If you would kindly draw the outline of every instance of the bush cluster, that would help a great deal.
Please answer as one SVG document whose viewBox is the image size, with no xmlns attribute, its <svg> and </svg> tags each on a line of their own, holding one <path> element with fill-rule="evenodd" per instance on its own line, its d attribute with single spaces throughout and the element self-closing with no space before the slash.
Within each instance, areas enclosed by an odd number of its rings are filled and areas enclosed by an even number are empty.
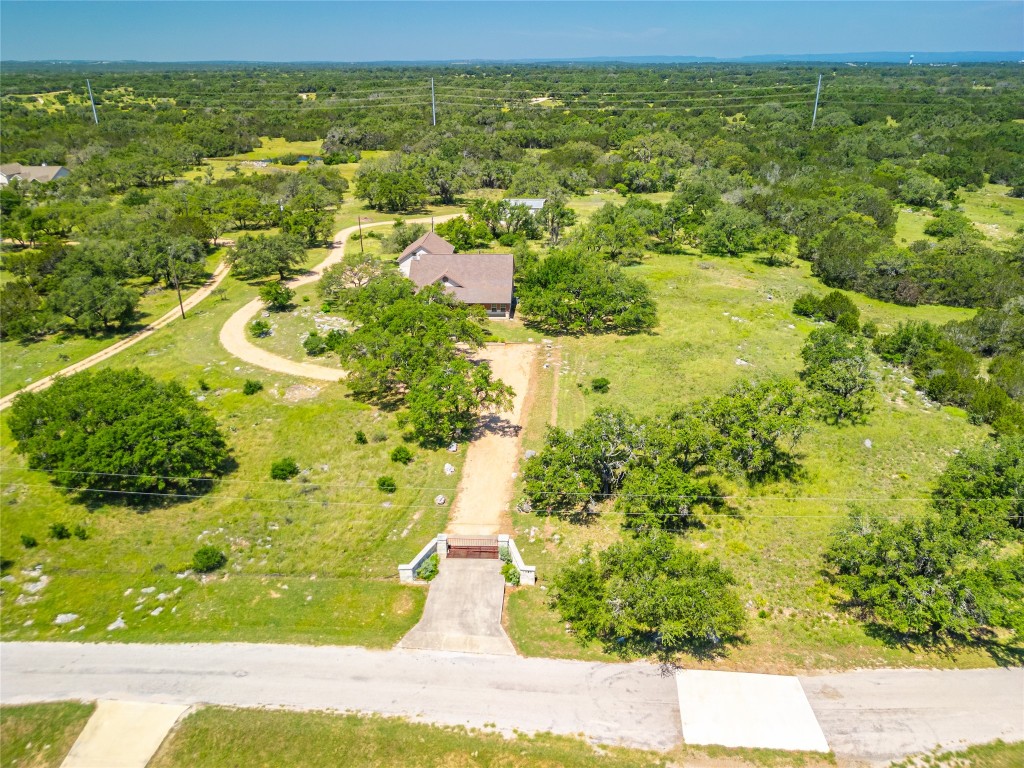
<svg viewBox="0 0 1024 768">
<path fill-rule="evenodd" d="M 287 480 L 298 475 L 300 470 L 296 461 L 290 457 L 283 457 L 273 462 L 271 466 L 270 475 L 273 480 Z"/>
</svg>

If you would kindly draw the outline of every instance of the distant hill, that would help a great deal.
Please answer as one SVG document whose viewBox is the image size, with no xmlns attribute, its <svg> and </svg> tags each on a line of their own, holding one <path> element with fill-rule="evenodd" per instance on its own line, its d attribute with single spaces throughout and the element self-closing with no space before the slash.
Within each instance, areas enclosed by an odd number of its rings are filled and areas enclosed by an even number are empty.
<svg viewBox="0 0 1024 768">
<path fill-rule="evenodd" d="M 1007 63 L 1024 62 L 1024 51 L 974 51 L 942 52 L 891 51 L 883 52 L 768 54 L 737 57 L 720 57 L 673 55 L 641 56 L 602 56 L 575 58 L 406 60 L 384 60 L 369 62 L 320 61 L 275 62 L 267 61 L 212 61 L 170 62 L 71 60 L 1 61 L 0 66 L 10 70 L 45 68 L 61 68 L 88 69 L 209 68 L 261 66 L 316 66 L 321 67 L 399 65 L 409 66 L 503 64 L 569 64 L 590 65 L 613 64 L 642 65 L 705 64 L 838 63 L 848 64 L 906 64 L 913 55 L 915 65 L 985 63 Z"/>
</svg>

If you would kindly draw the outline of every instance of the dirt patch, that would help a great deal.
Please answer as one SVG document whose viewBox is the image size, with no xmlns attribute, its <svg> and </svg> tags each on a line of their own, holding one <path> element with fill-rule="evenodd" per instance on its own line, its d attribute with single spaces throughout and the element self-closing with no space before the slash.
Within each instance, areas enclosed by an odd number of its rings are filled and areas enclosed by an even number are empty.
<svg viewBox="0 0 1024 768">
<path fill-rule="evenodd" d="M 310 385 L 296 384 L 288 387 L 285 391 L 283 397 L 284 401 L 292 403 L 311 399 L 316 397 L 321 391 L 320 387 Z"/>
</svg>

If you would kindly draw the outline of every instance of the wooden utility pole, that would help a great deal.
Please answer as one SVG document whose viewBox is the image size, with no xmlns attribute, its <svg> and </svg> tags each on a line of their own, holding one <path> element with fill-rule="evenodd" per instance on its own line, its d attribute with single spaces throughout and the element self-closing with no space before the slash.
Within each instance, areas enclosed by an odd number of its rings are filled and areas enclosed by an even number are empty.
<svg viewBox="0 0 1024 768">
<path fill-rule="evenodd" d="M 184 320 L 185 315 L 179 281 L 174 266 L 173 258 L 171 253 L 169 250 L 168 257 L 169 267 L 172 279 L 176 288 L 181 316 Z"/>
<path fill-rule="evenodd" d="M 821 88 L 822 79 L 822 75 L 819 74 L 813 113 L 812 116 L 812 122 L 811 129 L 813 130 L 815 126 Z"/>
</svg>

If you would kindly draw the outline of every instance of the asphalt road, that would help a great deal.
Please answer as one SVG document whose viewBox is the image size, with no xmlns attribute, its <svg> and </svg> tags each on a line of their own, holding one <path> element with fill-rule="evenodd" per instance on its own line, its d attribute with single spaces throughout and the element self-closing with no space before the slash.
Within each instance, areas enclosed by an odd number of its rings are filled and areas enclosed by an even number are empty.
<svg viewBox="0 0 1024 768">
<path fill-rule="evenodd" d="M 361 648 L 239 644 L 143 645 L 52 643 L 5 643 L 0 646 L 0 703 L 11 704 L 41 701 L 113 699 L 180 704 L 206 703 L 232 706 L 368 712 L 407 717 L 424 722 L 536 732 L 581 734 L 593 741 L 657 749 L 671 748 L 682 740 L 675 676 L 649 664 L 611 664 L 416 650 L 369 651 Z M 1024 668 L 956 671 L 874 670 L 799 678 L 830 746 L 838 756 L 876 762 L 912 753 L 994 740 L 1024 741 Z"/>
<path fill-rule="evenodd" d="M 682 740 L 674 678 L 647 664 L 620 665 L 414 650 L 371 651 L 360 648 L 238 644 L 169 645 L 42 643 L 5 643 L 0 646 L 0 702 L 7 704 L 42 701 L 111 699 L 180 704 L 204 703 L 245 707 L 277 706 L 291 709 L 353 711 L 405 716 L 424 722 L 481 727 L 491 724 L 499 730 L 585 735 L 594 741 L 666 750 Z"/>
</svg>

